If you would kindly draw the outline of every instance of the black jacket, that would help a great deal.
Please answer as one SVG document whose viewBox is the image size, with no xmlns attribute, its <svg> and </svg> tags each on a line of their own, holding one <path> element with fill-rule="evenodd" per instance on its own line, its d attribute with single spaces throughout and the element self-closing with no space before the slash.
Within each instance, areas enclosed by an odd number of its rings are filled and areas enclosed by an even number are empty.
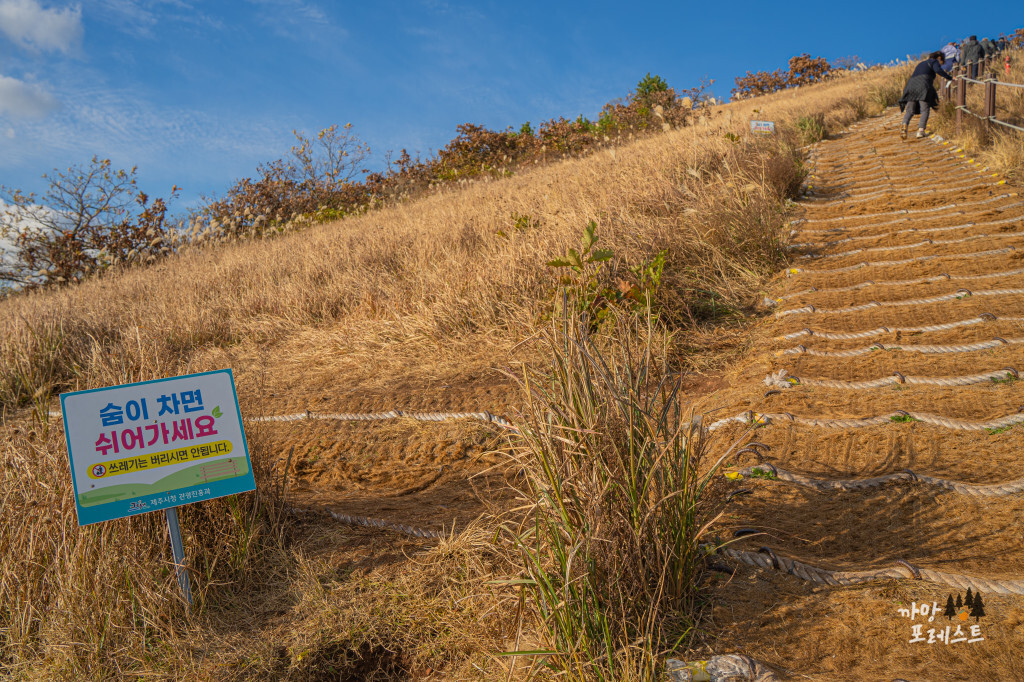
<svg viewBox="0 0 1024 682">
<path fill-rule="evenodd" d="M 944 71 L 937 59 L 929 59 L 918 64 L 906 85 L 899 103 L 902 112 L 908 103 L 921 101 L 926 102 L 929 107 L 938 108 L 938 94 L 934 86 L 934 79 L 936 75 L 951 81 L 951 76 Z"/>
<path fill-rule="evenodd" d="M 961 51 L 961 62 L 964 64 L 976 63 L 982 60 L 984 56 L 984 49 L 980 43 L 976 40 L 969 40 L 964 42 Z"/>
</svg>

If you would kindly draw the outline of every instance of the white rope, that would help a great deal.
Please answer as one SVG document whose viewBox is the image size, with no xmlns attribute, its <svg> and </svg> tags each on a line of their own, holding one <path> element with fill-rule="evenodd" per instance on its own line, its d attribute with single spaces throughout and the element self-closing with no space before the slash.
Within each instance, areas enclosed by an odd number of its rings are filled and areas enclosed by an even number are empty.
<svg viewBox="0 0 1024 682">
<path fill-rule="evenodd" d="M 308 420 L 360 421 L 376 421 L 407 418 L 422 421 L 432 421 L 437 422 L 450 420 L 471 419 L 489 422 L 510 430 L 515 430 L 511 423 L 503 417 L 486 412 L 416 412 L 397 410 L 392 410 L 387 412 L 377 413 L 341 413 L 335 414 L 306 412 L 281 415 L 275 415 L 251 417 L 243 417 L 243 421 L 252 423 L 269 422 L 290 422 Z M 62 413 L 58 411 L 50 411 L 48 415 L 52 418 L 62 418 Z"/>
<path fill-rule="evenodd" d="M 778 340 L 789 340 L 805 336 L 810 336 L 832 340 L 850 340 L 894 333 L 911 333 L 941 331 L 963 326 L 969 326 L 997 320 L 1017 322 L 1024 322 L 1024 317 L 997 317 L 989 313 L 975 317 L 958 321 L 915 327 L 880 327 L 872 329 L 853 332 L 842 332 L 815 330 L 808 328 L 775 337 Z"/>
<path fill-rule="evenodd" d="M 848 266 L 829 269 L 788 268 L 787 276 L 792 276 L 796 274 L 830 274 L 846 272 L 868 267 L 883 267 L 900 265 L 944 258 L 955 259 L 976 258 L 1007 253 L 1015 251 L 1015 247 L 1010 246 L 1005 248 L 964 254 L 937 254 L 927 255 L 898 260 L 882 261 L 866 261 Z"/>
<path fill-rule="evenodd" d="M 986 227 L 1019 222 L 1024 223 L 1024 216 L 1015 216 L 1005 219 L 982 222 L 969 222 L 950 226 L 933 228 L 911 228 L 885 233 L 873 233 L 843 238 L 822 243 L 816 242 L 790 243 L 790 248 L 825 246 L 832 246 L 855 241 L 876 240 L 891 238 L 901 234 L 918 233 L 931 233 L 944 232 L 975 227 Z M 790 237 L 795 236 L 796 231 L 792 231 Z"/>
<path fill-rule="evenodd" d="M 973 275 L 964 275 L 954 276 L 947 274 L 943 274 L 907 280 L 867 280 L 850 286 L 820 289 L 813 287 L 797 292 L 784 295 L 775 299 L 765 299 L 765 304 L 773 306 L 785 300 L 817 293 L 822 294 L 829 294 L 853 291 L 874 286 L 898 286 L 945 281 L 961 281 L 1007 277 L 1024 274 L 1024 268 L 1014 270 Z"/>
<path fill-rule="evenodd" d="M 883 251 L 908 250 L 931 246 L 938 246 L 961 243 L 982 239 L 992 239 L 1015 238 L 1020 236 L 1021 232 L 999 232 L 1001 233 L 971 235 L 963 238 L 947 240 L 938 240 L 928 239 L 916 243 L 900 245 L 888 245 L 855 249 L 841 252 L 818 254 L 814 253 L 802 254 L 799 258 L 806 259 L 821 260 L 831 258 L 839 258 L 864 253 L 871 253 Z"/>
<path fill-rule="evenodd" d="M 787 413 L 759 413 L 751 411 L 713 422 L 708 428 L 711 432 L 731 423 L 740 423 L 760 427 L 782 423 L 788 423 L 825 428 L 862 428 L 888 424 L 892 422 L 915 421 L 955 430 L 978 431 L 1000 429 L 1024 422 L 1024 414 L 1016 413 L 993 419 L 981 421 L 963 420 L 928 413 L 905 411 L 900 410 L 886 414 L 857 418 L 803 417 Z"/>
<path fill-rule="evenodd" d="M 1008 198 L 1018 196 L 1018 192 L 1001 194 L 980 201 L 947 204 L 942 206 L 924 209 L 901 209 L 893 211 L 814 219 L 800 219 L 790 222 L 790 226 L 798 224 L 842 221 L 895 215 L 918 214 L 931 213 L 951 209 L 982 205 Z M 857 227 L 864 228 L 872 225 L 859 225 Z"/>
<path fill-rule="evenodd" d="M 842 350 L 821 350 L 811 349 L 801 344 L 795 347 L 777 351 L 776 355 L 789 355 L 806 354 L 810 356 L 825 357 L 853 357 L 863 355 L 882 350 L 890 351 L 911 352 L 926 354 L 937 354 L 971 352 L 996 348 L 1005 345 L 1014 345 L 1024 343 L 1024 338 L 1017 338 L 1005 339 L 998 337 L 992 340 L 966 344 L 926 345 L 884 345 L 880 343 L 876 343 L 871 346 L 862 348 Z"/>
<path fill-rule="evenodd" d="M 898 371 L 889 376 L 870 380 L 851 381 L 823 378 L 819 379 L 798 377 L 789 375 L 787 370 L 781 369 L 765 377 L 763 383 L 771 389 L 786 390 L 800 386 L 807 386 L 853 390 L 872 389 L 894 385 L 929 385 L 951 387 L 1020 379 L 1018 371 L 1010 367 L 976 374 L 946 377 L 924 377 L 905 375 Z"/>
<path fill-rule="evenodd" d="M 1024 294 L 1024 287 L 1014 289 L 976 290 L 959 289 L 955 292 L 931 297 L 882 302 L 874 301 L 865 304 L 833 309 L 819 309 L 812 305 L 775 312 L 776 317 L 780 317 L 798 314 L 840 314 L 861 311 L 881 307 L 898 307 L 924 305 L 933 303 L 964 299 L 975 296 L 980 297 Z"/>
</svg>

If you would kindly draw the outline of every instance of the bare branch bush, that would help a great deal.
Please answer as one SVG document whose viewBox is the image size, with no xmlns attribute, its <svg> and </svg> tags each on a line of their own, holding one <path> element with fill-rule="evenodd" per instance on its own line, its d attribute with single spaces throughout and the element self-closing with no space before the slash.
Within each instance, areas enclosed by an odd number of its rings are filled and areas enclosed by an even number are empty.
<svg viewBox="0 0 1024 682">
<path fill-rule="evenodd" d="M 7 203 L 0 212 L 0 237 L 11 243 L 10 254 L 0 262 L 0 288 L 15 289 L 79 282 L 91 274 L 118 264 L 149 263 L 171 252 L 173 239 L 166 223 L 167 204 L 161 197 L 154 200 L 137 188 L 136 167 L 126 170 L 113 168 L 110 160 L 93 157 L 88 164 L 75 166 L 43 176 L 48 182 L 47 190 L 40 196 L 4 186 L 0 188 L 0 196 Z M 179 188 L 173 186 L 170 197 L 176 197 Z"/>
</svg>

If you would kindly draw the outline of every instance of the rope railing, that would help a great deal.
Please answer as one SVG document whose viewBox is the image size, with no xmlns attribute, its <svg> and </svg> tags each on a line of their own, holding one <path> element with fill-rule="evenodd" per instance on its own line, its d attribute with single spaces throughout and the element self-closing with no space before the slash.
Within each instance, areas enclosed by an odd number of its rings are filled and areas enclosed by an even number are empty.
<svg viewBox="0 0 1024 682">
<path fill-rule="evenodd" d="M 998 87 L 1007 87 L 1017 89 L 1024 88 L 1024 84 L 1004 82 L 992 77 L 982 80 L 971 78 L 961 73 L 955 76 L 953 83 L 941 90 L 943 97 L 948 100 L 954 100 L 956 112 L 956 131 L 959 136 L 962 131 L 964 113 L 990 125 L 995 124 L 1020 132 L 1024 132 L 1024 128 L 999 119 L 996 114 L 996 103 Z M 981 85 L 984 89 L 981 115 L 973 111 L 967 106 L 967 84 Z"/>
<path fill-rule="evenodd" d="M 990 119 L 991 122 L 1005 127 L 1010 128 L 1016 131 L 1024 133 L 1024 127 L 1017 126 L 994 118 Z"/>
</svg>

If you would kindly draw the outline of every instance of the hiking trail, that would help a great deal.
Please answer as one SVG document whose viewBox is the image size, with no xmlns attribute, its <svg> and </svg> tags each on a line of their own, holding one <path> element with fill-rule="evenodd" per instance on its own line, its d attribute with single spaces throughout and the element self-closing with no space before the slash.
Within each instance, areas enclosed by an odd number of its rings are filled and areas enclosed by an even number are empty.
<svg viewBox="0 0 1024 682">
<path fill-rule="evenodd" d="M 1018 450 L 1024 425 L 1024 362 L 1024 197 L 1000 176 L 982 167 L 950 142 L 932 138 L 900 140 L 897 115 L 890 110 L 816 146 L 811 155 L 812 170 L 790 234 L 794 262 L 771 292 L 772 314 L 753 330 L 749 360 L 734 370 L 728 387 L 700 401 L 700 409 L 718 408 L 710 425 L 728 443 L 752 431 L 731 476 L 731 489 L 750 491 L 734 497 L 718 537 L 737 572 L 718 580 L 713 630 L 727 632 L 717 652 L 747 654 L 801 679 L 1024 679 L 1024 666 L 1017 650 L 1024 637 L 1024 464 Z M 968 588 L 983 593 L 986 617 L 963 620 L 944 616 L 940 608 Z M 930 637 L 929 628 L 944 633 L 946 627 L 979 625 L 983 641 L 950 643 Z M 899 612 L 913 603 L 940 604 L 938 615 L 910 619 Z M 913 641 L 918 624 L 925 640 Z"/>
</svg>

